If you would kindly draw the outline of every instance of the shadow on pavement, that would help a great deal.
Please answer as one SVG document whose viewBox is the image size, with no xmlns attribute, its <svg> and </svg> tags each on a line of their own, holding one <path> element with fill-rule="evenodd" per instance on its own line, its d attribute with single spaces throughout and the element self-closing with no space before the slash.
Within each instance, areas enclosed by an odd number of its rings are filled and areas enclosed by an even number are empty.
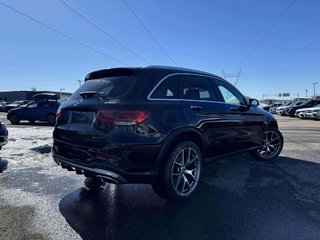
<svg viewBox="0 0 320 240">
<path fill-rule="evenodd" d="M 0 158 L 0 173 L 1 173 L 7 169 L 8 161 L 6 160 L 1 159 L 1 156 Z"/>
<path fill-rule="evenodd" d="M 199 190 L 191 200 L 180 204 L 173 204 L 158 197 L 149 185 L 107 185 L 101 192 L 93 194 L 81 188 L 67 195 L 61 200 L 59 205 L 60 211 L 70 226 L 84 239 L 320 239 L 320 165 L 293 158 L 280 157 L 272 163 L 255 161 L 247 155 L 240 155 L 215 162 L 207 167 Z"/>
</svg>

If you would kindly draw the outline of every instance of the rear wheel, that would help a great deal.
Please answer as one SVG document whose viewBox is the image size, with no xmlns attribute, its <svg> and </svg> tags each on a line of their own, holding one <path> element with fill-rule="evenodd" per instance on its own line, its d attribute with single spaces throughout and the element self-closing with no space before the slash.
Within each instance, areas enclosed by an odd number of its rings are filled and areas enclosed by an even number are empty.
<svg viewBox="0 0 320 240">
<path fill-rule="evenodd" d="M 174 201 L 182 201 L 187 199 L 191 197 L 198 187 L 202 169 L 202 154 L 200 150 L 196 144 L 192 142 L 188 141 L 184 141 L 175 147 L 167 160 L 165 164 L 164 170 L 162 174 L 157 182 L 152 184 L 153 188 L 157 194 L 161 197 Z"/>
<path fill-rule="evenodd" d="M 9 116 L 9 121 L 12 123 L 10 124 L 16 125 L 14 124 L 19 124 L 20 120 L 17 114 L 14 113 Z"/>
<path fill-rule="evenodd" d="M 49 114 L 47 117 L 47 121 L 50 125 L 54 125 L 56 122 L 56 116 L 53 114 Z"/>
<path fill-rule="evenodd" d="M 270 161 L 276 158 L 280 154 L 283 147 L 283 137 L 281 133 L 277 128 L 271 127 L 269 129 L 268 127 L 264 133 L 261 147 L 257 150 L 251 152 L 251 155 L 257 159 L 258 160 Z"/>
</svg>

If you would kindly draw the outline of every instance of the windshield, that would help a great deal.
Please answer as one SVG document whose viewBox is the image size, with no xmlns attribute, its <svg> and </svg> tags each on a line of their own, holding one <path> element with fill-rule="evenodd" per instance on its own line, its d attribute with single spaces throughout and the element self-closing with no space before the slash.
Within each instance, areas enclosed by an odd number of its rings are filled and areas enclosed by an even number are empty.
<svg viewBox="0 0 320 240">
<path fill-rule="evenodd" d="M 304 105 L 308 102 L 305 102 L 301 101 L 303 102 L 298 102 L 293 105 L 295 106 Z"/>
</svg>

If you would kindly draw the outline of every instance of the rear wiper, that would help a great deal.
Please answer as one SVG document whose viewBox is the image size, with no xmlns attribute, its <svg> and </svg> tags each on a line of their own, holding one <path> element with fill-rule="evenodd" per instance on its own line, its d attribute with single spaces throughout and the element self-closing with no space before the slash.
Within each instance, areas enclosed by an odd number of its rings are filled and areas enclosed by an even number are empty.
<svg viewBox="0 0 320 240">
<path fill-rule="evenodd" d="M 98 93 L 97 91 L 83 91 L 85 92 L 80 92 L 79 94 L 82 98 L 86 99 L 92 97 Z"/>
</svg>

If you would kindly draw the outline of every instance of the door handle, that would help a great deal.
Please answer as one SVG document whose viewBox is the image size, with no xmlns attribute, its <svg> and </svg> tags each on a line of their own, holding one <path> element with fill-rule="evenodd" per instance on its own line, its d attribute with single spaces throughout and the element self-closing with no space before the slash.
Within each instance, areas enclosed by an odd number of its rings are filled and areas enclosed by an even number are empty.
<svg viewBox="0 0 320 240">
<path fill-rule="evenodd" d="M 203 109 L 203 107 L 201 106 L 190 106 L 190 109 L 194 111 L 199 111 Z"/>
</svg>

